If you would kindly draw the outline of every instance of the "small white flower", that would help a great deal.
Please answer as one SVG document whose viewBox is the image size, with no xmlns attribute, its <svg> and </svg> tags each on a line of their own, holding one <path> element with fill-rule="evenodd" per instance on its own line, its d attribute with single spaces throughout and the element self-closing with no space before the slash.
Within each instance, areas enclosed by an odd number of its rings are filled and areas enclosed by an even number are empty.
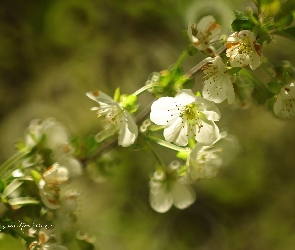
<svg viewBox="0 0 295 250">
<path fill-rule="evenodd" d="M 275 115 L 281 118 L 285 119 L 289 119 L 293 116 L 295 115 L 295 87 L 294 83 L 290 83 L 290 84 L 283 87 L 278 95 L 273 107 Z"/>
<path fill-rule="evenodd" d="M 196 181 L 205 178 L 210 178 L 216 175 L 219 168 L 227 166 L 233 159 L 240 150 L 239 144 L 237 140 L 233 135 L 229 135 L 225 132 L 221 132 L 217 140 L 213 144 L 209 146 L 205 146 L 198 144 L 196 146 L 192 151 L 189 156 L 187 166 L 188 164 L 188 175 L 192 181 Z"/>
<path fill-rule="evenodd" d="M 43 228 L 41 228 L 38 233 L 38 234 L 32 230 L 31 231 L 31 236 L 33 236 L 35 234 L 39 235 L 38 236 L 38 241 L 34 241 L 29 245 L 28 250 L 67 250 L 67 248 L 55 242 L 49 242 L 50 239 L 54 237 L 52 230 L 47 230 Z"/>
<path fill-rule="evenodd" d="M 184 209 L 194 203 L 196 196 L 194 189 L 187 183 L 185 177 L 178 177 L 178 171 L 181 164 L 176 164 L 173 161 L 168 167 L 166 172 L 159 170 L 156 171 L 150 181 L 150 194 L 149 198 L 151 206 L 154 210 L 160 213 L 164 213 L 168 211 L 174 203 L 174 206 L 180 209 Z"/>
<path fill-rule="evenodd" d="M 199 50 L 204 50 L 211 49 L 208 51 L 214 51 L 214 48 L 210 45 L 217 41 L 220 37 L 221 32 L 221 28 L 219 24 L 216 23 L 216 21 L 213 16 L 206 16 L 201 19 L 197 25 L 195 24 L 189 24 L 188 27 L 188 34 L 189 38 L 194 46 Z"/>
<path fill-rule="evenodd" d="M 227 50 L 226 53 L 227 57 L 229 57 L 230 63 L 232 67 L 246 67 L 248 64 L 252 70 L 256 69 L 262 63 L 261 46 L 256 42 L 256 38 L 253 32 L 246 30 L 241 31 L 233 33 L 228 37 L 226 45 Z"/>
<path fill-rule="evenodd" d="M 60 207 L 58 196 L 59 196 L 60 186 L 64 184 L 68 181 L 69 177 L 68 169 L 62 166 L 61 167 L 58 163 L 54 163 L 46 172 L 43 173 L 43 178 L 40 180 L 39 185 L 39 193 L 42 200 L 45 205 L 46 206 L 51 209 L 56 209 Z"/>
<path fill-rule="evenodd" d="M 94 107 L 90 110 L 97 112 L 97 116 L 105 119 L 104 124 L 106 129 L 95 136 L 100 139 L 100 137 L 104 139 L 116 133 L 119 133 L 118 144 L 124 147 L 127 147 L 133 144 L 138 134 L 138 129 L 136 124 L 131 115 L 128 111 L 124 110 L 120 104 L 116 102 L 110 97 L 104 93 L 100 91 L 95 91 L 86 93 L 89 98 L 99 103 L 99 107 Z"/>
<path fill-rule="evenodd" d="M 185 89 L 178 92 L 174 98 L 170 97 L 162 97 L 160 98 L 152 104 L 150 118 L 156 125 L 165 125 L 164 136 L 167 141 L 172 142 L 180 146 L 184 146 L 188 144 L 189 139 L 193 138 L 200 143 L 209 145 L 216 140 L 220 131 L 214 122 L 220 120 L 220 112 L 214 103 L 199 96 L 195 96 L 190 89 Z"/>
<path fill-rule="evenodd" d="M 203 61 L 207 62 L 202 68 L 202 70 L 206 76 L 205 75 L 204 87 L 202 93 L 203 97 L 208 100 L 216 103 L 220 103 L 226 99 L 228 99 L 228 104 L 232 104 L 235 98 L 235 94 L 232 82 L 231 77 L 228 73 L 227 68 L 223 62 L 222 58 L 219 55 L 214 58 L 209 57 Z"/>
</svg>

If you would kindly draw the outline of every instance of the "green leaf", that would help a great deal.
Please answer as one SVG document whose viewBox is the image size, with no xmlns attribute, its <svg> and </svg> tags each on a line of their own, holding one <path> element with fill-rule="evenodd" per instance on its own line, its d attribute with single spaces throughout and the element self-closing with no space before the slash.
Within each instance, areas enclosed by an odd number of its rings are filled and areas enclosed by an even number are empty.
<svg viewBox="0 0 295 250">
<path fill-rule="evenodd" d="M 238 73 L 242 68 L 240 67 L 232 67 L 228 68 L 228 74 L 230 75 L 234 75 Z"/>
<path fill-rule="evenodd" d="M 292 27 L 288 28 L 282 31 L 278 31 L 274 33 L 274 34 L 282 36 L 290 39 L 295 41 L 295 27 Z"/>
<path fill-rule="evenodd" d="M 278 82 L 268 82 L 267 85 L 269 89 L 272 93 L 277 94 L 279 93 L 282 87 L 280 83 Z"/>
<path fill-rule="evenodd" d="M 251 20 L 239 20 L 237 19 L 232 22 L 231 26 L 233 30 L 233 31 L 250 30 L 255 26 Z"/>
</svg>

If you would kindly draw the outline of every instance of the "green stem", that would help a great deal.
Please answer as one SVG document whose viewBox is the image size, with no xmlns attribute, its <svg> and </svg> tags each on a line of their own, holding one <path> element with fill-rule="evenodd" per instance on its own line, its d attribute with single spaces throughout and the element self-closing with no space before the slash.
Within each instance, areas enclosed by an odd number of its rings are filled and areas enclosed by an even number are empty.
<svg viewBox="0 0 295 250">
<path fill-rule="evenodd" d="M 164 162 L 157 153 L 154 149 L 150 144 L 151 143 L 147 143 L 147 145 L 158 162 L 161 167 L 165 167 L 166 166 Z"/>
<path fill-rule="evenodd" d="M 133 93 L 133 95 L 137 96 L 141 94 L 145 91 L 153 87 L 157 86 L 161 86 L 162 85 L 152 84 L 148 84 L 144 86 Z"/>
<path fill-rule="evenodd" d="M 184 60 L 188 54 L 187 48 L 186 50 L 184 50 L 177 60 L 173 67 L 173 70 L 171 74 L 171 77 L 172 79 L 177 70 L 181 65 Z"/>
<path fill-rule="evenodd" d="M 11 165 L 18 161 L 20 159 L 24 156 L 30 152 L 27 148 L 24 149 L 18 152 L 12 156 L 7 160 L 0 166 L 0 176 L 4 174 L 6 171 L 10 169 Z"/>
<path fill-rule="evenodd" d="M 157 143 L 157 144 L 165 147 L 179 152 L 179 151 L 184 152 L 182 151 L 187 151 L 190 149 L 186 148 L 183 148 L 175 145 L 171 143 L 158 138 L 154 136 L 148 136 L 148 139 L 153 142 Z"/>
</svg>

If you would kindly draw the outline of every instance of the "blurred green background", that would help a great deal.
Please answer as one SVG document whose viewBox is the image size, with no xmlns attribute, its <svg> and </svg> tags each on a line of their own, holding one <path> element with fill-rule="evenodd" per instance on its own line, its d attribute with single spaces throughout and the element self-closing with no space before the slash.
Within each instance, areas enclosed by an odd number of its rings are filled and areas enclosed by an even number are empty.
<svg viewBox="0 0 295 250">
<path fill-rule="evenodd" d="M 111 95 L 118 85 L 123 93 L 132 93 L 144 84 L 150 73 L 165 69 L 175 62 L 187 44 L 180 31 L 186 29 L 188 22 L 194 22 L 204 15 L 212 14 L 222 26 L 224 34 L 230 34 L 230 24 L 234 17 L 232 10 L 237 9 L 244 11 L 248 6 L 254 7 L 251 1 L 193 0 L 145 0 L 141 1 L 127 0 L 62 0 L 24 1 L 13 0 L 0 2 L 0 163 L 15 153 L 14 142 L 23 137 L 25 129 L 33 118 L 55 117 L 67 126 L 73 135 L 83 136 L 97 133 L 100 129 L 96 116 L 88 109 L 96 105 L 84 95 L 87 91 L 99 89 Z M 214 178 L 202 180 L 196 184 L 197 202 L 183 211 L 173 208 L 165 214 L 158 214 L 151 209 L 148 202 L 149 186 L 149 174 L 153 171 L 155 161 L 150 153 L 121 148 L 111 154 L 112 159 L 107 166 L 107 177 L 100 177 L 92 170 L 71 184 L 82 192 L 77 223 L 81 230 L 96 238 L 96 249 L 113 250 L 147 249 L 151 250 L 178 249 L 217 250 L 236 249 L 243 250 L 280 249 L 287 250 L 295 249 L 295 166 L 293 157 L 295 152 L 295 130 L 294 121 L 280 121 L 264 108 L 253 105 L 243 111 L 237 107 L 230 107 L 226 104 L 220 104 L 222 119 L 217 125 L 221 128 L 226 128 L 239 138 L 243 150 L 233 163 Z M 265 56 L 275 61 L 288 60 L 294 63 L 295 44 L 283 38 L 275 37 L 276 43 L 265 46 L 262 51 Z M 0 243 L 0 249 L 22 249 L 20 241 L 5 236 Z M 186 70 L 198 63 L 204 56 L 197 55 L 183 63 Z M 139 98 L 142 108 L 153 99 L 146 93 Z M 168 163 L 176 158 L 174 154 L 164 149 L 163 154 Z M 201 90 L 202 79 L 199 75 L 196 80 L 196 90 Z M 259 77 L 263 80 L 265 75 L 258 70 Z"/>
</svg>

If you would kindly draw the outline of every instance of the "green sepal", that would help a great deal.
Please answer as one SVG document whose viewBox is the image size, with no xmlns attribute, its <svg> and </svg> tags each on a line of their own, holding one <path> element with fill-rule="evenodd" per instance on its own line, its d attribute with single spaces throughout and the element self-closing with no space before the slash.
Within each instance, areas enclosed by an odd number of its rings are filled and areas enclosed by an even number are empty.
<svg viewBox="0 0 295 250">
<path fill-rule="evenodd" d="M 119 87 L 115 90 L 114 97 L 114 101 L 116 102 L 120 102 L 120 98 L 121 94 L 120 87 Z"/>
<path fill-rule="evenodd" d="M 239 67 L 229 67 L 227 68 L 228 70 L 228 74 L 231 75 L 235 75 L 243 68 Z"/>
<path fill-rule="evenodd" d="M 136 106 L 137 96 L 132 94 L 130 96 L 129 94 L 126 98 L 125 97 L 121 103 L 122 107 L 131 113 L 134 113 L 138 108 L 137 104 Z"/>
<path fill-rule="evenodd" d="M 36 183 L 38 184 L 42 178 L 41 174 L 39 172 L 35 170 L 31 170 L 31 175 L 33 179 L 35 182 Z"/>
<path fill-rule="evenodd" d="M 188 34 L 188 30 L 181 30 L 181 34 L 189 43 L 190 41 Z"/>
<path fill-rule="evenodd" d="M 180 168 L 178 174 L 180 176 L 185 176 L 187 171 L 187 167 L 184 163 Z"/>
<path fill-rule="evenodd" d="M 15 144 L 15 148 L 19 151 L 20 151 L 26 148 L 26 143 L 23 141 L 17 141 Z"/>
<path fill-rule="evenodd" d="M 179 151 L 178 153 L 177 151 L 176 157 L 183 160 L 187 160 L 188 157 L 190 153 L 190 151 Z"/>
<path fill-rule="evenodd" d="M 196 96 L 200 96 L 201 97 L 202 96 L 200 92 L 198 90 L 195 94 Z"/>
<path fill-rule="evenodd" d="M 187 52 L 189 56 L 193 56 L 194 55 L 198 52 L 198 49 L 193 46 L 195 45 L 191 44 L 188 46 Z"/>
</svg>

